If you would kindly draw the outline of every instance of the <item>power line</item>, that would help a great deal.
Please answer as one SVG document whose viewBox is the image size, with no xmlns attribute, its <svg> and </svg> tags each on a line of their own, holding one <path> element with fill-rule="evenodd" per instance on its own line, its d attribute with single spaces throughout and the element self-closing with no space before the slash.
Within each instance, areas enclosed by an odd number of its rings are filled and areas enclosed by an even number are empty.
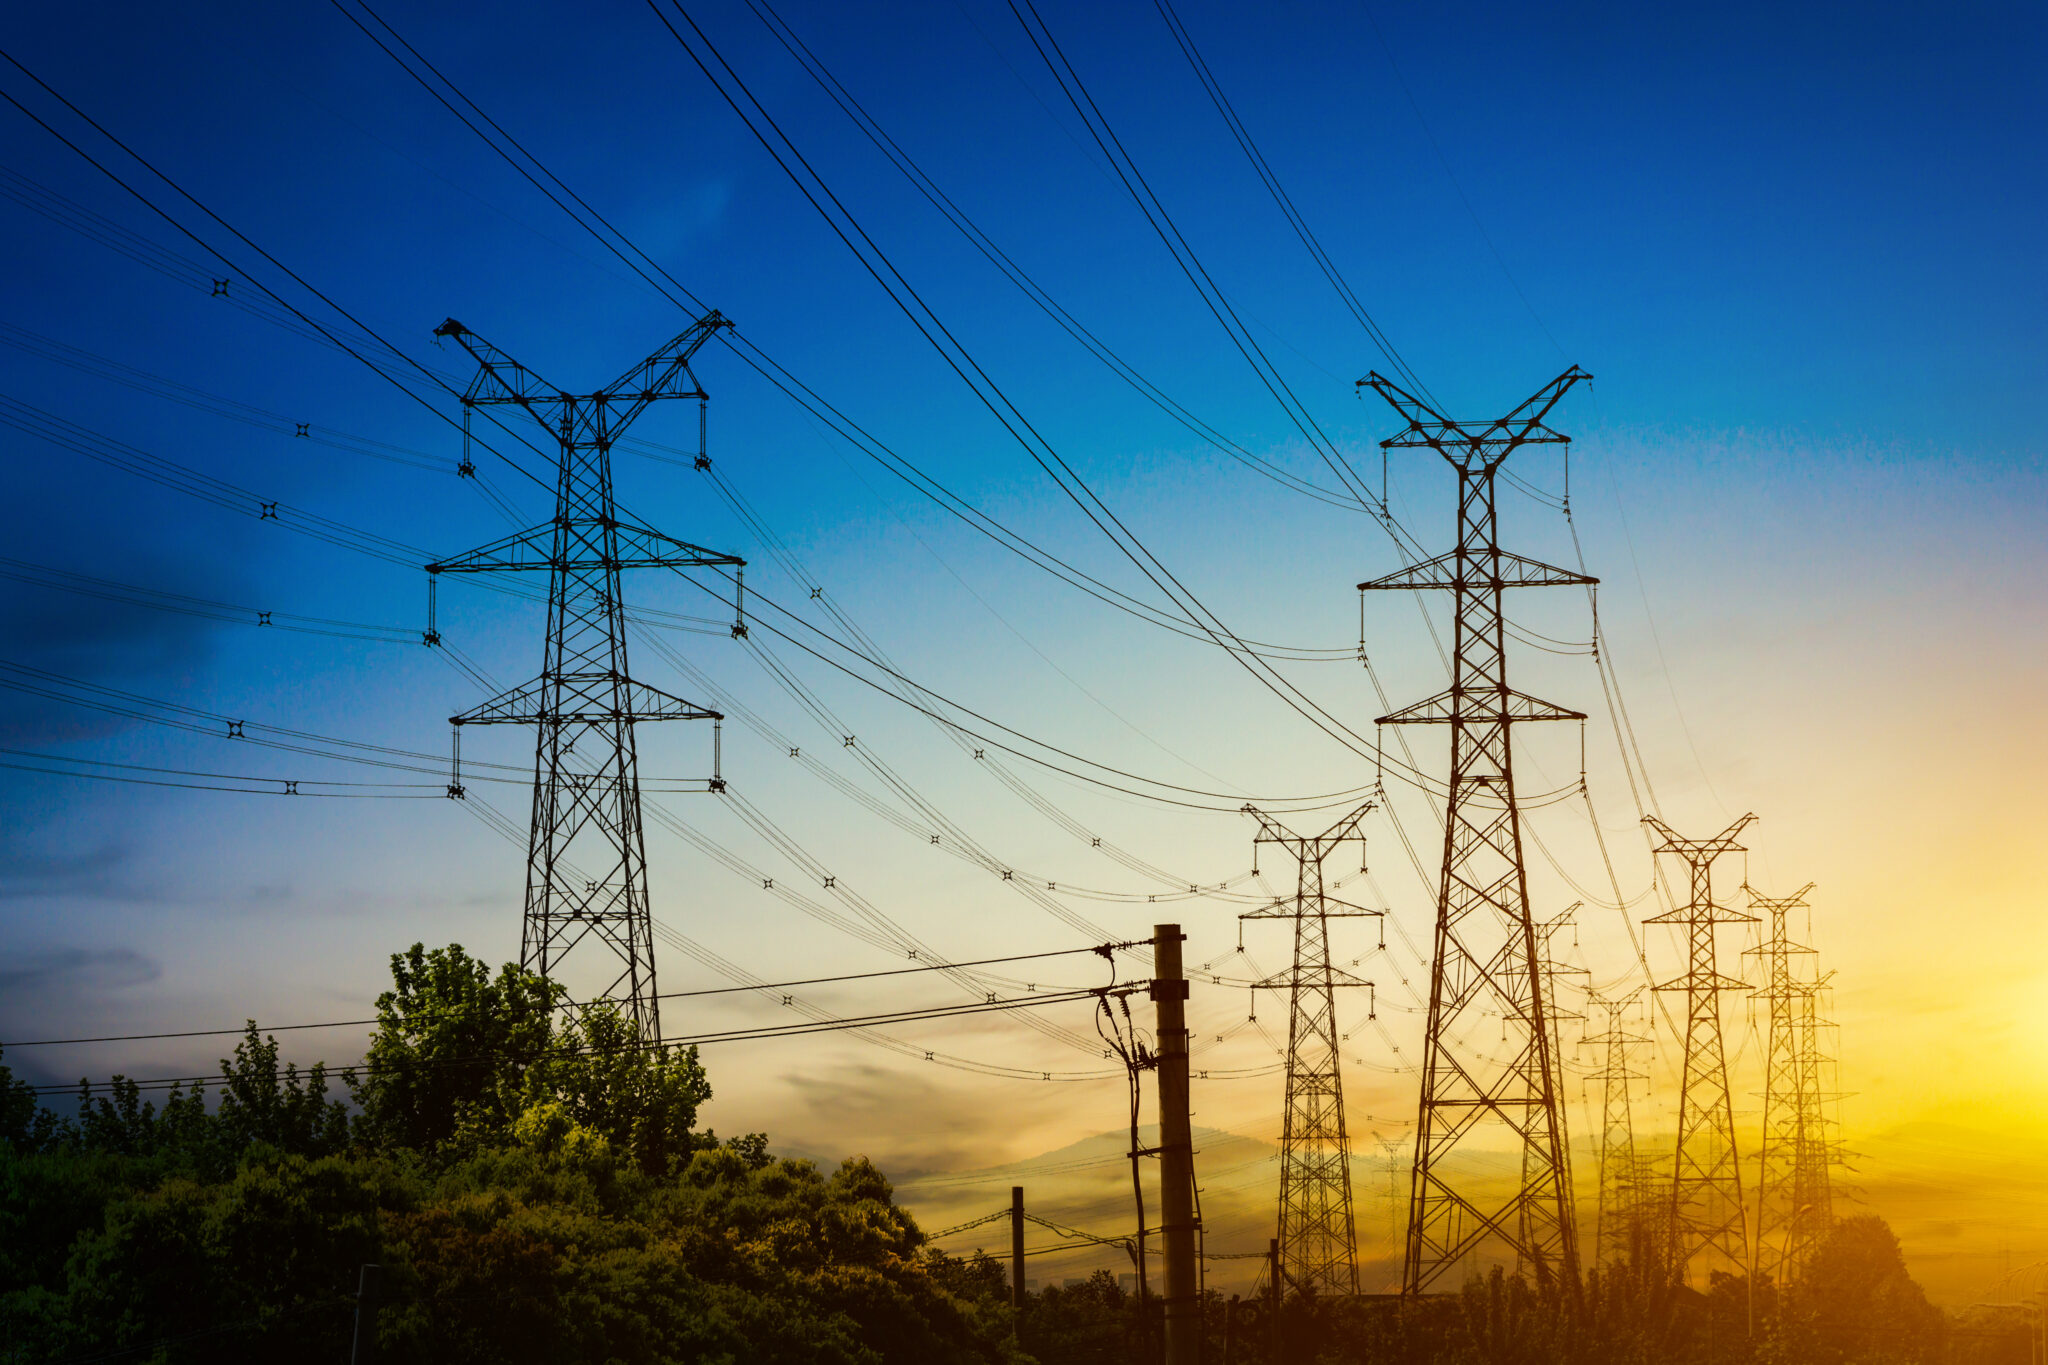
<svg viewBox="0 0 2048 1365">
<path fill-rule="evenodd" d="M 1093 946 L 1017 954 L 958 962 L 931 962 L 920 966 L 737 986 L 662 993 L 660 1000 L 687 999 L 897 977 L 983 966 L 1083 955 L 1100 955 L 1132 946 L 1131 942 L 1115 942 Z M 16 1048 L 162 1040 L 214 1036 L 240 1036 L 255 1022 L 240 1027 L 84 1037 L 28 1040 L 0 1040 L 0 1046 Z M 261 1026 L 260 1032 L 267 1033 L 378 1025 L 385 1021 L 373 1018 Z M 598 1002 L 561 1000 L 543 1007 L 548 1010 L 580 1010 Z M 433 1017 L 433 1012 L 408 1013 L 406 1022 Z"/>
<path fill-rule="evenodd" d="M 1145 988 L 1141 985 L 1076 990 L 1037 996 L 989 999 L 942 1006 L 886 1011 L 868 1015 L 704 1032 L 685 1037 L 665 1038 L 654 1044 L 641 1039 L 615 1046 L 588 1046 L 547 1050 L 537 1056 L 551 1058 L 595 1055 L 650 1046 L 671 1050 L 730 1042 L 769 1040 L 928 1020 L 944 1020 L 1094 1000 L 1106 994 L 1126 994 Z M 317 1064 L 323 1072 L 337 1072 L 346 1076 L 373 1075 L 386 1070 L 428 1070 L 470 1065 L 502 1054 L 498 1051 L 414 1060 L 354 1063 L 339 1067 Z M 213 1082 L 218 1076 L 204 1075 L 119 1081 L 143 1091 Z M 90 1094 L 95 1088 L 111 1088 L 112 1083 L 81 1082 L 77 1084 L 30 1086 L 29 1091 L 37 1095 L 61 1093 Z"/>
<path fill-rule="evenodd" d="M 393 355 L 443 389 L 453 392 L 439 375 L 414 360 L 261 247 L 119 139 L 2 48 L 0 56 L 106 140 L 205 215 Z M 86 150 L 8 92 L 0 91 L 2 98 L 198 246 L 234 270 L 241 271 L 236 262 L 187 227 Z M 446 423 L 460 424 L 328 327 L 312 318 L 242 270 L 265 295 Z M 493 447 L 481 442 L 486 450 L 544 489 L 550 487 L 544 479 Z M 520 438 L 532 450 L 539 450 Z"/>
<path fill-rule="evenodd" d="M 1250 469 L 1295 491 L 1347 510 L 1367 510 L 1354 495 L 1336 496 L 1258 456 L 1196 416 L 1145 377 L 1063 307 L 965 213 L 879 124 L 766 0 L 747 0 L 750 9 L 866 136 L 944 217 L 1050 318 L 1134 390 L 1193 433 Z"/>
<path fill-rule="evenodd" d="M 1398 374 L 1434 405 L 1437 401 L 1357 297 L 1292 200 L 1228 98 L 1170 1 L 1155 0 L 1155 5 L 1226 125 L 1292 228 L 1338 296 Z"/>
</svg>

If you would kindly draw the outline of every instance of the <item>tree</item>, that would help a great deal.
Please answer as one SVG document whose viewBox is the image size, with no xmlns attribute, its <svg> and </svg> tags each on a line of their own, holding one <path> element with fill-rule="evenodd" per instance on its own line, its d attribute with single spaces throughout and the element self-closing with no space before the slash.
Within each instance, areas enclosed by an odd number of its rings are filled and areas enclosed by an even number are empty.
<svg viewBox="0 0 2048 1365">
<path fill-rule="evenodd" d="M 1818 1365 L 1876 1365 L 1893 1362 L 1912 1365 L 1940 1358 L 1943 1319 L 1908 1273 L 1897 1238 L 1879 1216 L 1863 1216 L 1838 1221 L 1815 1251 L 1802 1276 L 1786 1295 L 1788 1318 L 1806 1336 L 1804 1357 Z"/>
<path fill-rule="evenodd" d="M 394 986 L 376 1000 L 377 1024 L 360 1072 L 348 1074 L 349 1089 L 358 1107 L 357 1137 L 370 1145 L 433 1152 L 452 1142 L 470 1148 L 504 1134 L 529 1101 L 525 1075 L 556 1046 L 553 1012 L 565 997 L 560 987 L 508 964 L 493 978 L 486 964 L 469 956 L 458 943 L 430 951 L 418 943 L 390 959 Z"/>
</svg>

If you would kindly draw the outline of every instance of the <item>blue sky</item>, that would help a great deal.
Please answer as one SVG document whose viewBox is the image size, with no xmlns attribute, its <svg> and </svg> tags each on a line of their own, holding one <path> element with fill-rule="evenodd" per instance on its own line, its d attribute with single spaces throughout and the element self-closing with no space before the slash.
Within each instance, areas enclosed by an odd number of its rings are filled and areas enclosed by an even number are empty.
<svg viewBox="0 0 2048 1365">
<path fill-rule="evenodd" d="M 1888 1095 L 1946 1073 L 1885 1002 L 1922 990 L 1925 925 L 1976 905 L 1993 934 L 2039 943 L 2039 893 L 2024 876 L 2039 797 L 2042 582 L 2043 18 L 2034 7 L 1847 8 L 1221 6 L 1189 1 L 1180 14 L 1279 176 L 1374 317 L 1457 416 L 1492 416 L 1574 362 L 1598 376 L 1564 405 L 1574 506 L 1620 680 L 1669 819 L 1706 826 L 1758 808 L 1758 876 L 1837 888 L 1846 1069 L 1863 1049 L 1872 1129 L 1919 1120 Z M 566 387 L 602 384 L 688 321 L 523 182 L 329 5 L 299 2 L 179 14 L 137 6 L 46 8 L 10 20 L 5 49 L 309 283 L 459 386 L 467 367 L 429 333 L 451 315 Z M 5 771 L 0 1037 L 349 1014 L 380 984 L 385 954 L 421 937 L 508 958 L 516 949 L 520 854 L 445 802 L 312 802 L 161 790 Z M 627 235 L 792 372 L 970 501 L 1125 590 L 1145 585 L 1009 440 L 822 223 L 646 9 L 523 4 L 477 19 L 419 6 L 379 12 Z M 1372 779 L 1219 655 L 1112 614 L 963 529 L 713 346 L 702 359 L 718 467 L 906 673 L 1015 727 L 1143 772 L 1259 793 L 1338 790 Z M 456 476 L 454 430 L 350 359 L 244 312 L 258 279 L 324 319 L 323 306 L 145 175 L 134 182 L 255 276 L 222 266 L 9 107 L 6 323 L 163 378 L 420 454 L 425 470 L 294 440 L 0 346 L 0 393 L 154 454 L 438 556 L 490 539 L 505 523 Z M 1371 521 L 1294 496 L 1194 440 L 1056 330 L 881 159 L 738 0 L 691 12 L 844 202 L 1009 394 L 1160 558 L 1245 635 L 1343 649 L 1359 629 L 1353 583 L 1395 566 Z M 788 5 L 782 15 L 925 170 L 1072 314 L 1203 419 L 1299 476 L 1330 483 L 1096 154 L 1006 4 L 938 0 L 877 10 Z M 1352 382 L 1383 360 L 1313 269 L 1150 7 L 1054 4 L 1040 10 L 1179 226 L 1317 419 L 1374 488 L 1391 414 Z M 226 715 L 437 754 L 476 689 L 421 647 L 258 630 L 5 582 L 6 660 Z M 424 575 L 200 502 L 6 428 L 6 555 L 21 561 L 281 612 L 414 629 L 424 618 Z M 725 774 L 803 843 L 947 952 L 1023 951 L 1074 933 L 869 819 L 752 734 L 726 728 Z M 801 655 L 798 671 L 879 753 L 1020 866 L 1131 893 L 1135 882 L 975 772 L 930 725 Z M 875 959 L 656 833 L 656 914 L 769 978 Z M 727 1073 L 720 1124 L 877 1145 L 910 1169 L 968 1162 L 818 1098 L 889 1061 L 847 1047 Z M 9 693 L 7 747 L 208 771 L 350 777 L 316 762 Z M 1244 870 L 1249 836 L 1235 818 L 1148 807 L 1033 774 L 1078 820 L 1205 882 Z M 671 534 L 749 556 L 750 585 L 827 624 L 693 472 L 622 455 L 621 500 Z M 1526 688 L 1587 709 L 1594 804 L 1623 841 L 1624 894 L 1650 880 L 1595 675 L 1584 656 L 1521 654 Z M 923 1130 L 1022 1157 L 1109 1127 L 1056 1111 L 992 1138 L 975 1082 L 916 1079 Z M 443 629 L 502 682 L 534 671 L 541 623 L 530 607 L 457 585 L 442 596 Z M 1374 660 L 1396 703 L 1442 685 L 1414 611 L 1372 604 Z M 685 654 L 793 737 L 810 723 L 730 639 L 678 635 Z M 191 259 L 165 276 L 23 205 L 49 192 Z M 1395 509 L 1432 549 L 1450 537 L 1449 474 L 1407 455 L 1391 471 Z M 7 1059 L 38 1077 L 207 1063 L 206 1046 Z M 1939 933 L 1942 979 L 1989 972 L 1997 1002 L 2039 991 L 1983 941 Z M 1304 689 L 1360 727 L 1380 710 L 1354 663 L 1291 666 Z M 1518 494 L 1503 504 L 1509 543 L 1552 560 L 1573 553 L 1557 513 Z M 701 777 L 709 736 L 677 725 L 643 737 L 643 771 Z M 1374 889 L 1424 939 L 1426 892 L 1383 833 Z M 763 867 L 774 854 L 704 797 L 673 809 Z M 1570 782 L 1577 735 L 1534 739 L 1524 788 Z M 1532 629 L 1583 642 L 1584 598 L 1516 604 Z M 1271 1080 L 1217 1098 L 1217 1126 L 1271 1126 Z M 98 155 L 105 147 L 11 66 L 0 85 Z M 1187 907 L 1202 962 L 1235 946 L 1230 906 Z M 1409 1105 L 1384 1053 L 1364 1057 L 1361 1105 Z M 646 603 L 706 616 L 722 609 L 676 582 L 634 583 Z M 1628 957 L 1613 911 L 1582 938 L 1603 973 Z M 1576 877 L 1600 880 L 1582 821 L 1554 838 Z M 673 404 L 637 432 L 687 447 L 695 415 Z M 995 1024 L 976 1039 L 989 1054 L 1039 1055 L 1037 1037 Z M 523 518 L 546 515 L 534 485 L 484 462 Z M 1103 903 L 1087 909 L 1118 933 L 1144 933 L 1148 907 Z M 506 732 L 474 742 L 482 757 L 519 765 L 524 741 Z M 1564 489 L 1554 450 L 1520 466 L 1537 486 Z M 664 984 L 712 980 L 695 962 L 664 963 Z M 1918 1021 L 1955 1023 L 1953 1002 L 1930 998 Z M 644 648 L 651 680 L 691 692 Z M 2019 1037 L 2007 1064 L 2044 1065 Z"/>
</svg>

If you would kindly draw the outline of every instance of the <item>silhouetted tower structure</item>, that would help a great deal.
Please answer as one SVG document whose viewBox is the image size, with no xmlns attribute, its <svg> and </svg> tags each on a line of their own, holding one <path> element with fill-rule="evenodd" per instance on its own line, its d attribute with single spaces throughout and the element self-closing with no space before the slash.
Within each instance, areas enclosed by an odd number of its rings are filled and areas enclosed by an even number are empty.
<svg viewBox="0 0 2048 1365">
<path fill-rule="evenodd" d="M 1558 985 L 1559 976 L 1573 976 L 1590 979 L 1589 969 L 1560 961 L 1553 946 L 1555 938 L 1564 930 L 1571 930 L 1574 948 L 1577 944 L 1574 915 L 1583 902 L 1576 902 L 1555 917 L 1534 924 L 1537 947 L 1537 968 L 1542 982 L 1546 1021 L 1550 1031 L 1550 1053 L 1557 1060 L 1561 1092 L 1563 1071 L 1562 1025 L 1567 1022 L 1583 1023 L 1585 1014 L 1567 1006 Z M 1570 1186 L 1570 1142 L 1568 1132 L 1568 1106 L 1561 1102 L 1558 1111 L 1558 1141 L 1564 1155 L 1567 1185 Z M 1525 1186 L 1535 1178 L 1535 1153 L 1525 1144 L 1522 1151 L 1522 1179 Z"/>
<path fill-rule="evenodd" d="M 1654 815 L 1644 818 L 1665 840 L 1655 851 L 1683 857 L 1690 869 L 1689 902 L 1644 923 L 1684 925 L 1689 940 L 1687 973 L 1656 988 L 1686 993 L 1686 1020 L 1677 1135 L 1670 1204 L 1671 1269 L 1683 1280 L 1693 1259 L 1703 1254 L 1722 1256 L 1730 1267 L 1745 1273 L 1750 1269 L 1745 1208 L 1719 1004 L 1722 992 L 1747 988 L 1744 982 L 1717 971 L 1716 926 L 1729 922 L 1755 923 L 1757 918 L 1714 901 L 1710 868 L 1718 856 L 1743 850 L 1735 838 L 1757 817 L 1748 813 L 1712 839 L 1682 839 Z"/>
<path fill-rule="evenodd" d="M 1576 1272 L 1577 1245 L 1563 1128 L 1563 1090 L 1529 900 L 1513 777 L 1511 732 L 1516 722 L 1583 719 L 1583 714 L 1514 691 L 1507 683 L 1503 591 L 1508 587 L 1592 584 L 1592 578 L 1503 551 L 1497 537 L 1495 474 L 1507 457 L 1523 445 L 1568 441 L 1542 423 L 1566 391 L 1588 374 L 1574 366 L 1505 416 L 1485 423 L 1456 423 L 1375 372 L 1358 383 L 1375 388 L 1409 423 L 1381 447 L 1435 450 L 1458 474 L 1458 544 L 1454 551 L 1359 586 L 1363 590 L 1443 589 L 1453 593 L 1454 653 L 1449 690 L 1378 719 L 1381 724 L 1443 723 L 1451 728 L 1451 762 L 1403 1280 L 1404 1293 L 1420 1293 L 1466 1258 L 1490 1244 L 1546 1281 Z M 1481 1020 L 1491 1014 L 1505 1021 L 1501 1057 Z M 1501 1180 L 1499 1143 L 1505 1137 L 1514 1173 Z M 1528 1174 L 1503 1196 L 1502 1186 L 1521 1173 L 1526 1152 Z"/>
<path fill-rule="evenodd" d="M 592 940 L 614 957 L 616 970 L 600 994 L 625 1008 L 645 1040 L 659 1040 L 660 1029 L 634 727 L 645 720 L 721 719 L 720 715 L 630 677 L 620 571 L 632 568 L 741 567 L 742 559 L 691 545 L 620 517 L 614 498 L 610 449 L 627 427 L 654 400 L 687 398 L 708 399 L 688 365 L 693 354 L 730 321 L 712 311 L 601 391 L 574 395 L 546 382 L 451 318 L 436 329 L 436 337 L 452 337 L 478 361 L 479 371 L 462 398 L 466 434 L 474 408 L 501 405 L 520 407 L 552 435 L 558 447 L 555 512 L 549 521 L 428 567 L 429 574 L 540 571 L 549 575 L 547 640 L 540 676 L 450 719 L 453 726 L 512 723 L 535 725 L 537 740 L 521 953 L 521 966 L 551 978 L 571 951 Z M 450 794 L 460 795 L 459 767 Z"/>
<path fill-rule="evenodd" d="M 1344 842 L 1359 841 L 1364 866 L 1361 821 L 1375 806 L 1369 801 L 1318 836 L 1297 836 L 1251 806 L 1243 808 L 1260 825 L 1254 844 L 1279 844 L 1297 860 L 1299 872 L 1297 895 L 1240 916 L 1240 920 L 1291 920 L 1294 928 L 1292 966 L 1255 984 L 1255 989 L 1287 990 L 1290 1006 L 1278 1217 L 1279 1266 L 1287 1289 L 1324 1296 L 1358 1293 L 1356 1238 L 1349 1141 L 1344 1109 L 1335 989 L 1372 985 L 1331 964 L 1329 919 L 1381 915 L 1327 895 L 1324 863 Z"/>
<path fill-rule="evenodd" d="M 1616 998 L 1589 992 L 1590 1005 L 1600 1014 L 1601 1031 L 1584 1039 L 1586 1045 L 1601 1048 L 1601 1067 L 1587 1079 L 1601 1086 L 1601 1119 L 1597 1150 L 1598 1182 L 1595 1229 L 1596 1258 L 1605 1261 L 1628 1255 L 1641 1235 L 1641 1192 L 1637 1183 L 1638 1163 L 1632 1116 L 1632 1083 L 1646 1079 L 1646 1074 L 1632 1069 L 1631 1049 L 1646 1045 L 1649 1038 L 1628 1032 L 1624 1017 L 1642 995 L 1640 987 Z"/>
<path fill-rule="evenodd" d="M 1798 971 L 1794 960 L 1815 954 L 1813 948 L 1791 941 L 1789 923 L 1792 910 L 1809 908 L 1804 896 L 1814 888 L 1811 883 L 1787 897 L 1768 897 L 1745 885 L 1754 909 L 1764 912 L 1766 929 L 1762 942 L 1749 952 L 1761 957 L 1763 981 L 1752 996 L 1765 1002 L 1769 1013 L 1765 1036 L 1763 1113 L 1758 1154 L 1756 1246 L 1759 1268 L 1781 1279 L 1787 1266 L 1799 1263 L 1792 1246 L 1807 1239 L 1804 1227 L 1808 1206 L 1802 1203 L 1798 1182 L 1800 1154 L 1809 1147 L 1808 1106 L 1803 1105 L 1800 1025 L 1805 998 L 1815 990 L 1816 973 Z M 1775 1242 L 1780 1253 L 1774 1262 L 1764 1260 Z"/>
<path fill-rule="evenodd" d="M 1828 1025 L 1820 1016 L 1821 997 L 1834 973 L 1821 973 L 1797 999 L 1796 1050 L 1797 1066 L 1798 1139 L 1793 1158 L 1793 1196 L 1797 1219 L 1787 1240 L 1785 1255 L 1786 1277 L 1796 1277 L 1804 1270 L 1818 1244 L 1833 1224 L 1831 1169 L 1843 1159 L 1826 1106 L 1832 1095 L 1827 1087 L 1827 1062 L 1820 1045 L 1820 1031 Z"/>
</svg>

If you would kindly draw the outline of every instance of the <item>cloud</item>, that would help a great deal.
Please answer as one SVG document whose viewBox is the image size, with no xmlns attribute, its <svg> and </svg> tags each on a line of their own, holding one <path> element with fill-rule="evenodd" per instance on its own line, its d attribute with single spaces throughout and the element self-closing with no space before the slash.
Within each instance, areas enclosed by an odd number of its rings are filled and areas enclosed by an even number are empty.
<svg viewBox="0 0 2048 1365">
<path fill-rule="evenodd" d="M 0 992 L 10 995 L 47 993 L 59 989 L 69 992 L 81 990 L 121 990 L 157 980 L 163 972 L 159 963 L 153 958 L 129 949 L 62 948 L 30 953 L 13 959 L 9 965 L 0 969 Z"/>
<path fill-rule="evenodd" d="M 141 890 L 120 880 L 116 875 L 133 861 L 132 850 L 125 845 L 109 844 L 75 854 L 41 854 L 10 847 L 0 867 L 0 900 L 34 897 L 87 895 L 128 901 L 161 899 L 158 895 Z"/>
<path fill-rule="evenodd" d="M 895 1181 L 907 1181 L 921 1174 L 980 1164 L 988 1150 L 985 1117 L 960 1106 L 957 1096 L 912 1075 L 871 1065 L 838 1068 L 828 1075 L 792 1074 L 785 1082 L 794 1095 L 795 1107 L 777 1125 L 789 1133 L 789 1141 L 776 1140 L 776 1148 L 832 1152 L 834 1161 L 846 1155 L 842 1133 L 889 1134 L 888 1145 L 865 1152 Z"/>
<path fill-rule="evenodd" d="M 97 600 L 20 584 L 0 584 L 0 633 L 8 642 L 9 659 L 95 682 L 187 671 L 206 656 L 219 623 L 198 617 L 155 611 L 126 603 Z M 46 697 L 17 692 L 8 694 L 0 711 L 0 742 L 25 745 L 58 743 L 122 732 L 135 722 Z"/>
</svg>

